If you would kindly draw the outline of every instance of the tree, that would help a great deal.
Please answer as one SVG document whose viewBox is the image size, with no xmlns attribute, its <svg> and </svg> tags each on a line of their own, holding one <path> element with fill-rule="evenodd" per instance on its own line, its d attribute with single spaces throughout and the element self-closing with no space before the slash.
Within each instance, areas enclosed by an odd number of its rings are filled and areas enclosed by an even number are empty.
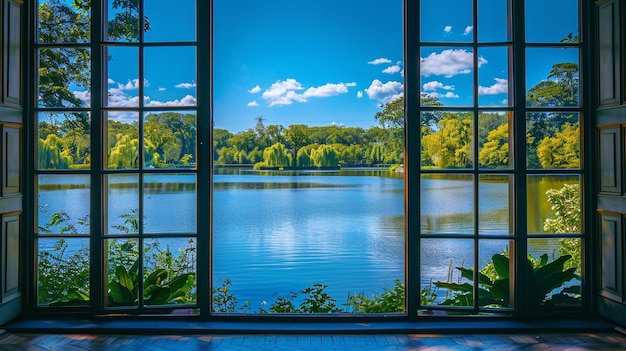
<svg viewBox="0 0 626 351">
<path fill-rule="evenodd" d="M 472 118 L 463 114 L 454 114 L 448 113 L 438 124 L 438 130 L 431 134 L 423 136 L 422 141 L 424 154 L 435 167 L 442 168 L 467 168 L 472 166 Z"/>
<path fill-rule="evenodd" d="M 568 106 L 578 106 L 579 69 L 577 64 L 573 63 L 558 63 L 553 66 L 546 80 L 540 82 L 528 90 L 527 103 L 530 106 L 547 106 L 551 107 Z"/>
<path fill-rule="evenodd" d="M 294 124 L 289 126 L 285 132 L 285 139 L 290 149 L 292 154 L 293 160 L 297 160 L 297 153 L 300 148 L 308 144 L 309 144 L 309 140 L 310 132 L 309 127 L 303 124 Z"/>
<path fill-rule="evenodd" d="M 262 166 L 273 168 L 277 167 L 280 168 L 289 167 L 290 163 L 290 158 L 283 144 L 277 143 L 265 149 L 263 153 L 264 159 Z"/>
<path fill-rule="evenodd" d="M 543 168 L 576 168 L 580 167 L 580 132 L 579 123 L 571 124 L 566 122 L 562 130 L 558 132 L 552 137 L 547 137 L 540 141 L 537 151 L 538 158 Z"/>
<path fill-rule="evenodd" d="M 336 152 L 331 146 L 327 145 L 321 145 L 317 148 L 312 150 L 310 157 L 311 161 L 314 166 L 319 168 L 332 167 L 338 167 L 339 163 Z"/>
<path fill-rule="evenodd" d="M 509 161 L 509 155 L 510 151 L 509 144 L 509 137 L 508 124 L 503 124 L 490 132 L 487 137 L 487 141 L 480 150 L 479 157 L 479 163 L 481 167 L 498 168 L 505 168 L 510 166 Z"/>
</svg>

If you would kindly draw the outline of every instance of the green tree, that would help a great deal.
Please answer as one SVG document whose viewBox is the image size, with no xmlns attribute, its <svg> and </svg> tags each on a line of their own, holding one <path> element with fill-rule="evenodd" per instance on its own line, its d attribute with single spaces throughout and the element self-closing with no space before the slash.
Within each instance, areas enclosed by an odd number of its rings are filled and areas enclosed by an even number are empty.
<svg viewBox="0 0 626 351">
<path fill-rule="evenodd" d="M 335 167 L 339 166 L 339 162 L 335 150 L 331 146 L 327 145 L 320 145 L 319 147 L 311 151 L 310 159 L 312 163 L 315 167 L 321 168 L 328 167 Z"/>
<path fill-rule="evenodd" d="M 479 162 L 482 167 L 497 168 L 504 168 L 509 167 L 509 155 L 510 151 L 509 144 L 509 132 L 508 124 L 503 124 L 489 133 L 487 137 L 487 141 L 480 150 L 479 157 Z"/>
<path fill-rule="evenodd" d="M 263 153 L 264 158 L 263 165 L 267 167 L 275 167 L 282 168 L 290 166 L 290 158 L 283 144 L 277 143 L 265 149 Z"/>
<path fill-rule="evenodd" d="M 39 169 L 68 169 L 70 164 L 72 164 L 71 158 L 62 153 L 62 140 L 56 134 L 50 134 L 43 140 L 38 138 L 38 165 Z"/>
<path fill-rule="evenodd" d="M 108 168 L 121 169 L 138 168 L 139 142 L 137 138 L 133 138 L 129 135 L 125 135 L 120 133 L 117 137 L 117 142 L 110 152 L 108 159 Z"/>
<path fill-rule="evenodd" d="M 580 167 L 580 132 L 579 123 L 572 124 L 565 123 L 561 131 L 555 133 L 554 137 L 545 137 L 539 144 L 537 151 L 538 158 L 543 168 L 576 168 Z"/>
<path fill-rule="evenodd" d="M 299 149 L 304 146 L 310 143 L 309 139 L 310 133 L 309 127 L 303 124 L 291 124 L 285 131 L 284 135 L 288 146 L 291 151 L 293 161 L 297 159 L 297 154 Z"/>
<path fill-rule="evenodd" d="M 527 96 L 527 104 L 530 106 L 578 106 L 579 66 L 574 63 L 558 63 L 553 66 L 547 78 L 529 89 Z"/>
<path fill-rule="evenodd" d="M 466 168 L 472 166 L 472 126 L 473 122 L 470 115 L 448 113 L 443 119 L 438 122 L 437 131 L 431 134 L 423 136 L 422 140 L 423 148 L 423 152 L 434 166 L 440 168 Z"/>
</svg>

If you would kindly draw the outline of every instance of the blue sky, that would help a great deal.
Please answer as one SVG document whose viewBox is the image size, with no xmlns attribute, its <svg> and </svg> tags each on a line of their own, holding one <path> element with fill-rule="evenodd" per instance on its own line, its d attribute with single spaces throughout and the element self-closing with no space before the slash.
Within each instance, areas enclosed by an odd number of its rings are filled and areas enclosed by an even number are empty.
<svg viewBox="0 0 626 351">
<path fill-rule="evenodd" d="M 256 116 L 263 116 L 268 124 L 295 124 L 324 125 L 335 124 L 368 126 L 375 125 L 374 115 L 380 103 L 388 102 L 393 96 L 400 96 L 403 90 L 402 0 L 344 0 L 291 1 L 277 0 L 269 2 L 248 1 L 245 6 L 235 1 L 215 0 L 214 82 L 215 126 L 235 131 L 253 127 Z"/>
<path fill-rule="evenodd" d="M 343 125 L 369 127 L 377 124 L 373 117 L 383 104 L 403 94 L 404 86 L 402 0 L 332 0 L 298 1 L 288 0 L 254 1 L 214 0 L 214 126 L 236 132 L 253 127 L 258 116 L 262 116 L 267 124 Z M 506 1 L 480 0 L 478 23 L 472 23 L 471 0 L 422 0 L 422 22 L 421 26 L 422 40 L 447 44 L 443 46 L 421 47 L 421 87 L 423 93 L 436 97 L 448 106 L 470 106 L 473 102 L 473 75 L 478 74 L 479 106 L 509 106 L 509 77 L 508 52 L 505 46 L 481 48 L 477 54 L 478 72 L 472 66 L 475 53 L 463 44 L 471 43 L 475 36 L 482 42 L 508 41 Z M 149 106 L 195 106 L 196 102 L 197 63 L 195 47 L 145 48 L 144 105 Z M 527 40 L 534 42 L 557 42 L 569 34 L 578 32 L 576 0 L 527 0 Z M 195 40 L 194 0 L 179 0 L 173 8 L 166 0 L 146 0 L 145 5 L 152 29 L 145 34 L 146 41 Z M 138 48 L 111 48 L 108 74 L 109 106 L 138 107 Z M 553 64 L 560 62 L 578 62 L 578 51 L 574 49 L 552 48 L 527 49 L 527 89 L 546 78 Z M 76 92 L 83 97 L 90 98 L 86 92 Z"/>
</svg>

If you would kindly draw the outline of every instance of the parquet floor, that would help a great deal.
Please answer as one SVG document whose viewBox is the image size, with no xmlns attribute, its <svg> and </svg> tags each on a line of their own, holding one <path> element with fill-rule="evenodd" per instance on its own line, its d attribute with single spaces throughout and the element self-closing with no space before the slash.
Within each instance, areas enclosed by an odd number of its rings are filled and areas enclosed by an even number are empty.
<svg viewBox="0 0 626 351">
<path fill-rule="evenodd" d="M 441 335 L 432 334 L 402 335 L 391 334 L 381 335 L 182 335 L 101 335 L 79 334 L 21 334 L 7 333 L 0 335 L 0 350 L 54 350 L 63 351 L 86 350 L 174 350 L 191 351 L 195 350 L 244 351 L 258 351 L 273 350 L 282 351 L 317 350 L 400 351 L 484 350 L 512 351 L 517 350 L 558 350 L 567 351 L 590 350 L 626 350 L 626 336 L 616 332 L 605 333 L 487 334 Z"/>
</svg>

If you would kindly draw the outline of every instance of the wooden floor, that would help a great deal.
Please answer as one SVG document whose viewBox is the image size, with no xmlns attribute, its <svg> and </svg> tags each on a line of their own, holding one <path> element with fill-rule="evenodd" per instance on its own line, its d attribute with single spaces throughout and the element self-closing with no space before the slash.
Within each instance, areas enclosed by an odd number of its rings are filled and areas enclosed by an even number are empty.
<svg viewBox="0 0 626 351">
<path fill-rule="evenodd" d="M 626 350 L 626 336 L 617 332 L 608 333 L 568 333 L 524 334 L 487 334 L 441 335 L 434 334 L 402 335 L 389 334 L 381 335 L 186 335 L 182 336 L 170 335 L 101 335 L 79 334 L 24 334 L 5 333 L 0 336 L 0 350 L 57 350 L 62 351 L 85 350 L 180 350 L 184 351 L 203 350 L 237 351 L 268 350 L 290 351 L 305 350 L 348 350 L 367 351 L 371 350 L 400 351 L 426 350 L 430 351 L 451 350 L 496 350 L 501 351 L 524 350 L 561 350 L 565 351 L 590 350 Z"/>
</svg>

